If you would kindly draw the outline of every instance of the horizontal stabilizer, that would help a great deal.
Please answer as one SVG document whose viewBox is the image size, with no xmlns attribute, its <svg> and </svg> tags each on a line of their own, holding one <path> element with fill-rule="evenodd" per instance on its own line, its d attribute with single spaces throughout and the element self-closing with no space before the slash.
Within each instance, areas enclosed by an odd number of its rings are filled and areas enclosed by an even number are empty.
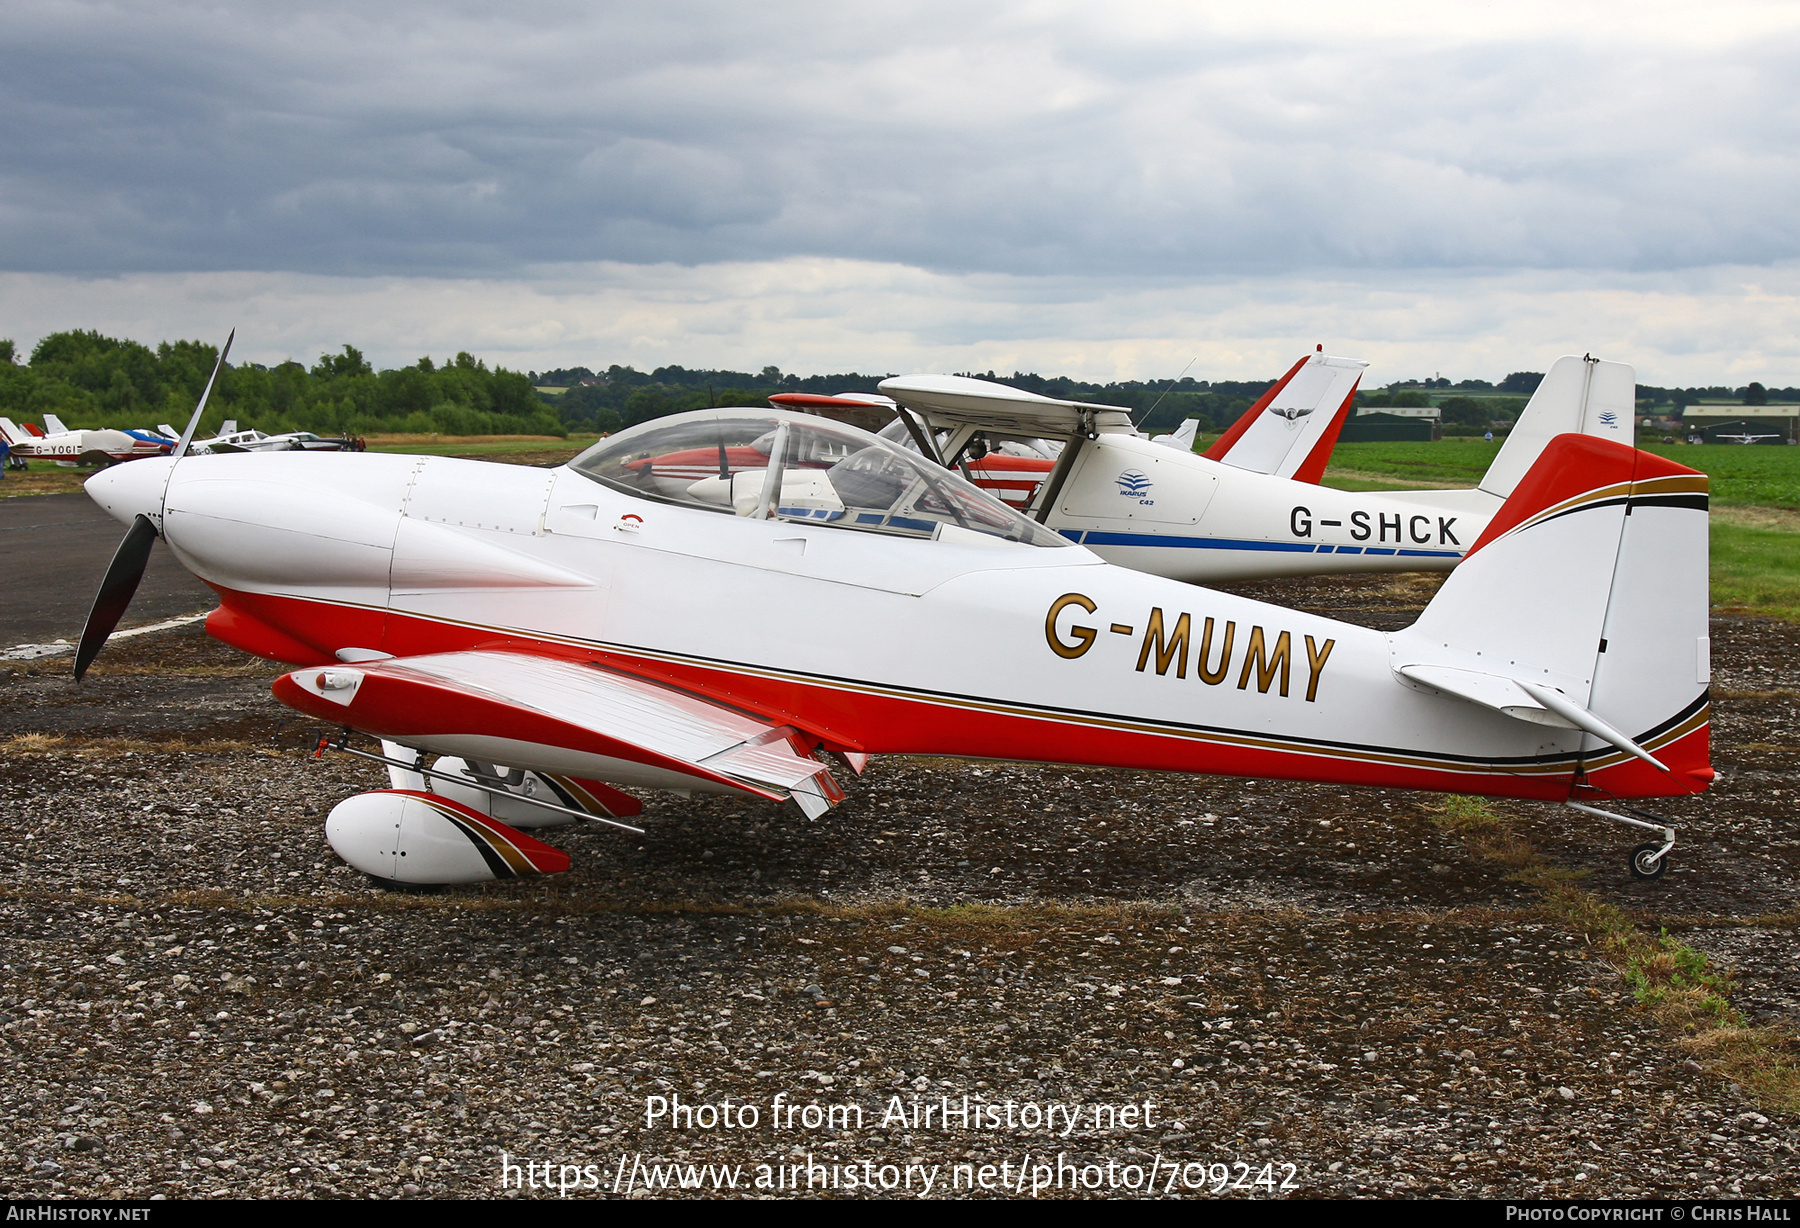
<svg viewBox="0 0 1800 1228">
<path fill-rule="evenodd" d="M 1538 724 L 1582 730 L 1666 772 L 1668 768 L 1621 731 L 1555 689 L 1494 674 L 1446 666 L 1414 664 L 1396 667 L 1396 672 L 1409 680 L 1493 710 L 1509 717 Z"/>
<path fill-rule="evenodd" d="M 1670 770 L 1636 742 L 1590 711 L 1548 688 L 1529 683 L 1520 683 L 1524 690 L 1550 710 L 1579 728 L 1665 772 Z"/>
<path fill-rule="evenodd" d="M 686 692 L 593 665 L 523 653 L 470 651 L 296 670 L 275 681 L 275 693 L 281 701 L 314 716 L 422 750 L 550 774 L 647 787 L 748 793 L 775 801 L 795 800 L 811 815 L 844 796 L 793 728 L 756 719 Z"/>
<path fill-rule="evenodd" d="M 1488 673 L 1440 665 L 1410 664 L 1396 667 L 1396 672 L 1412 681 L 1480 705 L 1514 718 L 1562 728 L 1577 728 L 1574 724 L 1559 716 L 1529 694 L 1516 680 Z"/>
</svg>

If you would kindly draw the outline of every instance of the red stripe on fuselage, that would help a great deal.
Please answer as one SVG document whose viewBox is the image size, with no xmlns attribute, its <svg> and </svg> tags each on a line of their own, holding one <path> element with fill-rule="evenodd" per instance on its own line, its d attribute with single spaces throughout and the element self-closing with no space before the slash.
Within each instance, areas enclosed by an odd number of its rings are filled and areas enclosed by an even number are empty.
<svg viewBox="0 0 1800 1228">
<path fill-rule="evenodd" d="M 1530 775 L 1477 765 L 1440 767 L 1379 761 L 1427 757 L 1407 750 L 1262 747 L 1233 744 L 1244 741 L 1276 741 L 1253 734 L 1108 727 L 1136 723 L 1127 715 L 1019 711 L 1020 706 L 977 698 L 937 697 L 860 683 L 808 678 L 756 667 L 706 663 L 445 622 L 397 612 L 368 610 L 297 598 L 219 592 L 229 604 L 252 603 L 267 624 L 305 642 L 370 647 L 401 656 L 475 649 L 508 649 L 600 664 L 648 679 L 666 682 L 726 706 L 800 728 L 833 751 L 925 754 L 1393 787 L 1561 801 L 1570 796 L 1574 769 L 1544 768 Z M 1678 796 L 1703 790 L 1707 783 L 1685 773 L 1657 773 L 1606 784 L 1620 797 Z M 364 638 L 372 619 L 386 624 L 379 646 Z"/>
</svg>

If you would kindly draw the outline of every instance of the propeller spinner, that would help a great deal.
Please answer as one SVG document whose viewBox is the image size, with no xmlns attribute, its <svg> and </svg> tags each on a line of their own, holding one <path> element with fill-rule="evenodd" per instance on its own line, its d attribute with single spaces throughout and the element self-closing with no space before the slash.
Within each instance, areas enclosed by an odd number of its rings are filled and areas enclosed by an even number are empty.
<svg viewBox="0 0 1800 1228">
<path fill-rule="evenodd" d="M 142 512 L 134 517 L 105 574 L 84 628 L 75 659 L 74 678 L 80 681 L 119 623 L 137 590 L 148 563 L 166 498 L 167 478 L 158 504 L 156 520 Z M 218 376 L 223 367 L 235 336 L 233 329 L 220 353 L 200 399 L 171 457 L 167 475 L 172 476 L 174 466 L 187 452 Z"/>
</svg>

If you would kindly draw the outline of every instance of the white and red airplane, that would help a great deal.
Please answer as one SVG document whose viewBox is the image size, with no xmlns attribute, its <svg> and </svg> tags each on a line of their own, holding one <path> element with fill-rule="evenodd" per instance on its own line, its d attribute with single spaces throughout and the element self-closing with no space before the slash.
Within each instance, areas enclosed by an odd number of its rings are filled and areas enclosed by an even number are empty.
<svg viewBox="0 0 1800 1228">
<path fill-rule="evenodd" d="M 740 408 L 677 414 L 622 431 L 554 471 L 407 455 L 173 457 L 105 470 L 87 483 L 92 498 L 130 527 L 102 585 L 76 658 L 79 677 L 122 615 L 156 536 L 220 596 L 206 627 L 225 643 L 296 667 L 273 686 L 280 701 L 349 732 L 381 740 L 394 787 L 352 797 L 332 810 L 326 836 L 345 861 L 379 881 L 442 884 L 559 870 L 567 855 L 524 834 L 519 815 L 619 823 L 637 804 L 619 789 L 702 790 L 788 802 L 814 817 L 845 796 L 838 774 L 859 772 L 869 754 L 916 753 L 1399 787 L 1561 802 L 1660 833 L 1631 853 L 1633 874 L 1660 876 L 1675 833 L 1620 800 L 1692 794 L 1708 787 L 1707 481 L 1703 475 L 1613 441 L 1566 433 L 1547 445 L 1413 627 L 1386 633 L 1114 566 L 910 451 L 845 424 L 781 410 Z M 744 448 L 767 457 L 761 469 L 735 466 Z"/>
<path fill-rule="evenodd" d="M 1552 438 L 1571 431 L 1631 444 L 1635 419 L 1635 372 L 1629 365 L 1568 355 L 1554 363 L 1476 489 L 1344 492 L 1318 485 L 1352 404 L 1365 362 L 1316 353 L 1301 359 L 1202 456 L 1191 452 L 1196 424 L 1151 441 L 1134 430 L 1128 409 L 1046 398 L 984 380 L 942 375 L 895 376 L 879 386 L 904 411 L 917 417 L 938 458 L 1029 515 L 1108 560 L 1134 569 L 1196 583 L 1329 574 L 1448 570 L 1460 562 Z M 1015 448 L 991 449 L 989 439 L 1064 440 L 1056 461 Z"/>
<path fill-rule="evenodd" d="M 175 442 L 173 438 L 165 439 L 152 432 L 111 429 L 69 429 L 53 414 L 44 414 L 44 429 L 28 422 L 23 428 L 0 416 L 0 435 L 11 448 L 11 455 L 25 460 L 50 460 L 63 467 L 86 465 L 108 465 L 125 461 L 169 454 Z"/>
<path fill-rule="evenodd" d="M 311 432 L 301 431 L 270 435 L 254 429 L 239 429 L 236 420 L 225 420 L 217 437 L 192 442 L 189 449 L 198 454 L 227 454 L 239 452 L 310 451 L 361 451 L 360 441 L 350 436 L 323 438 Z M 166 424 L 158 428 L 172 440 L 180 437 Z"/>
</svg>

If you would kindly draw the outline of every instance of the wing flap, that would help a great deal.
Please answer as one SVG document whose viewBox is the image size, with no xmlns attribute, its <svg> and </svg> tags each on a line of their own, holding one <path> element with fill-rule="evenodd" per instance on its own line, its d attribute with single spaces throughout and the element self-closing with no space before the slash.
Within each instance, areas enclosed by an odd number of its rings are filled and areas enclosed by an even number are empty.
<svg viewBox="0 0 1800 1228">
<path fill-rule="evenodd" d="M 676 689 L 589 664 L 517 652 L 470 651 L 296 670 L 277 680 L 273 689 L 283 703 L 326 720 L 420 749 L 502 763 L 507 766 L 630 785 L 749 793 L 776 801 L 841 791 L 814 778 L 828 775 L 825 766 L 806 752 L 792 726 L 773 724 Z"/>
</svg>

